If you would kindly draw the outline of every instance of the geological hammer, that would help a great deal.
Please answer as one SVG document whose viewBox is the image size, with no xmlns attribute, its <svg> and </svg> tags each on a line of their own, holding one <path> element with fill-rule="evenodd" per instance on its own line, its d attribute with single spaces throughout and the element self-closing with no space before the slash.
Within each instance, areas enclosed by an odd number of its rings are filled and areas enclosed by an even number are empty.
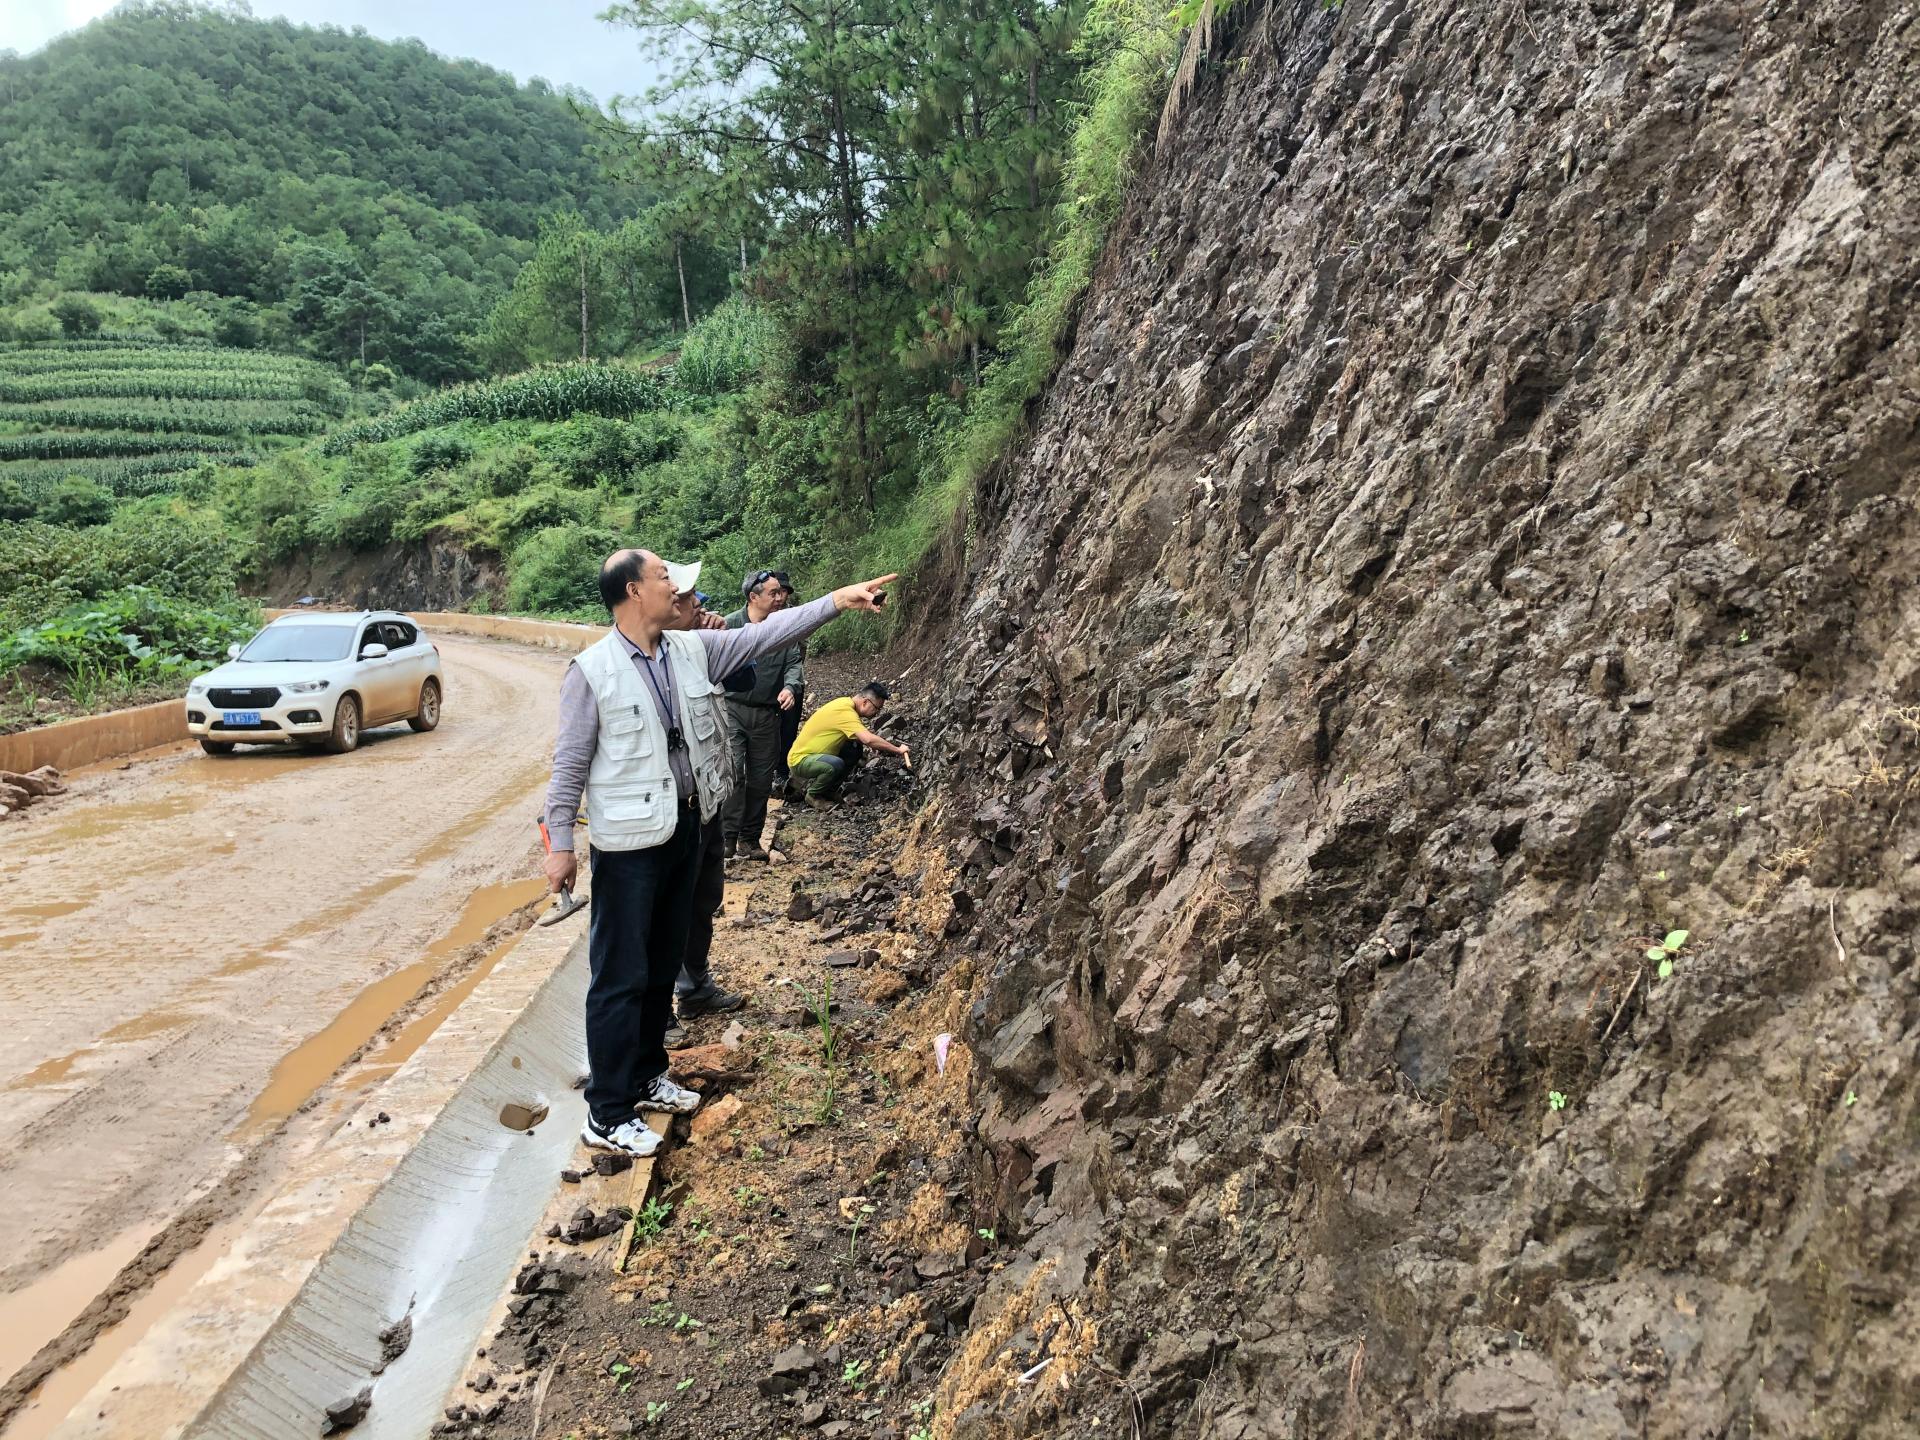
<svg viewBox="0 0 1920 1440">
<path fill-rule="evenodd" d="M 535 924 L 541 926 L 551 926 L 586 908 L 587 902 L 575 899 L 570 885 L 561 887 L 555 902 Z M 536 816 L 536 822 L 545 852 L 550 855 L 552 851 L 549 833 L 544 820 L 544 815 Z"/>
</svg>

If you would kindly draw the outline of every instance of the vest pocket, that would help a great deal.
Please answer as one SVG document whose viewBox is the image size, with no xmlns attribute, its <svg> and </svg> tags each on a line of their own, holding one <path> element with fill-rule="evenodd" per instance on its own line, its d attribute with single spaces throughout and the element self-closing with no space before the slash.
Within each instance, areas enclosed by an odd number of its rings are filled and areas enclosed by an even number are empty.
<svg viewBox="0 0 1920 1440">
<path fill-rule="evenodd" d="M 676 787 L 670 778 L 664 781 L 649 781 L 622 785 L 600 796 L 597 809 L 606 823 L 618 829 L 626 829 L 658 820 L 665 812 L 668 796 Z"/>
<path fill-rule="evenodd" d="M 602 720 L 602 746 L 611 753 L 621 757 L 644 757 L 653 753 L 651 730 L 643 716 L 626 710 Z"/>
<path fill-rule="evenodd" d="M 711 696 L 688 696 L 688 711 L 690 722 L 695 733 L 703 740 L 712 741 L 719 732 L 719 722 Z"/>
</svg>

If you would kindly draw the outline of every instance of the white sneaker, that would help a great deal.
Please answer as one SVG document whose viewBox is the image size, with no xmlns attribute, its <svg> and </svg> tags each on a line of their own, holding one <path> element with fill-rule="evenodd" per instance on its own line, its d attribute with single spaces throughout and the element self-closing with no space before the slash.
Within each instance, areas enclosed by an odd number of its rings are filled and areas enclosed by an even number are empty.
<svg viewBox="0 0 1920 1440">
<path fill-rule="evenodd" d="M 581 1138 L 588 1147 L 625 1153 L 641 1158 L 652 1156 L 662 1145 L 661 1136 L 636 1120 L 624 1122 L 610 1130 L 601 1128 L 590 1116 L 583 1127 Z"/>
<path fill-rule="evenodd" d="M 691 1114 L 698 1108 L 703 1097 L 698 1093 L 677 1085 L 663 1072 L 648 1083 L 635 1109 L 642 1112 L 661 1111 L 677 1114 Z"/>
</svg>

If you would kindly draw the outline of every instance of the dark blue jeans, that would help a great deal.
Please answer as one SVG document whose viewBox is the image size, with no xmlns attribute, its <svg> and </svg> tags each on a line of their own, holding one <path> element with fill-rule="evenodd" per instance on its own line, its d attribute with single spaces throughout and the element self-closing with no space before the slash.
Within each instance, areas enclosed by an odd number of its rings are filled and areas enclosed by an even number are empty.
<svg viewBox="0 0 1920 1440">
<path fill-rule="evenodd" d="M 592 850 L 592 890 L 589 917 L 590 982 L 586 1000 L 586 1034 L 590 1075 L 585 1097 L 595 1121 L 610 1128 L 633 1118 L 645 1084 L 669 1068 L 663 1037 L 672 1017 L 674 981 L 686 952 L 703 830 L 697 806 L 682 806 L 674 834 L 660 845 L 629 851 Z"/>
</svg>

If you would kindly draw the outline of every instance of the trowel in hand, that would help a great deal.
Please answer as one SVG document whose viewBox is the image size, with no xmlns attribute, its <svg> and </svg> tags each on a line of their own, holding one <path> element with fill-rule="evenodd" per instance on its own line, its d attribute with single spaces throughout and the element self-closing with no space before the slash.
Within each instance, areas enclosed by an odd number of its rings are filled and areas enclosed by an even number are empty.
<svg viewBox="0 0 1920 1440">
<path fill-rule="evenodd" d="M 575 913 L 588 907 L 587 902 L 574 898 L 570 884 L 561 888 L 549 910 L 535 922 L 539 926 L 552 926 L 568 918 Z M 537 818 L 537 825 L 546 853 L 551 854 L 550 838 L 543 816 Z"/>
</svg>

